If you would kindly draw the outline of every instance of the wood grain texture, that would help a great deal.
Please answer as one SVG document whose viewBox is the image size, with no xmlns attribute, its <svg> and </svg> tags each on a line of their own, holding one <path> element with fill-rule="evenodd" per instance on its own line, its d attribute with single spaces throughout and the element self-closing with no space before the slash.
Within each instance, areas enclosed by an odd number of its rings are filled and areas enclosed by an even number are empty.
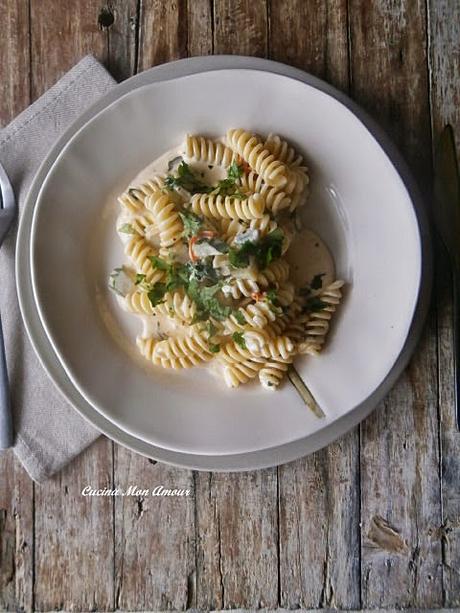
<svg viewBox="0 0 460 613">
<path fill-rule="evenodd" d="M 266 0 L 214 0 L 214 54 L 235 54 L 265 57 L 268 50 L 268 10 Z"/>
<path fill-rule="evenodd" d="M 360 603 L 359 471 L 359 450 L 358 431 L 356 430 L 327 448 L 309 457 L 279 468 L 280 548 L 281 605 L 291 608 L 301 607 L 358 607 Z M 282 3 L 272 2 L 270 13 L 270 56 L 274 59 L 292 64 L 328 80 L 333 84 L 347 91 L 349 68 L 348 59 L 346 2 L 341 0 L 327 3 L 291 0 Z"/>
<path fill-rule="evenodd" d="M 131 485 L 152 490 L 159 485 L 169 488 L 189 489 L 192 495 L 186 498 L 176 497 L 128 496 L 115 498 L 115 572 L 116 590 L 115 607 L 124 610 L 183 610 L 194 605 L 195 531 L 194 521 L 195 505 L 192 471 L 179 470 L 157 463 L 118 447 L 115 451 L 115 485 L 125 490 Z"/>
<path fill-rule="evenodd" d="M 139 51 L 138 70 L 144 70 L 155 65 L 185 57 L 187 53 L 187 5 L 186 0 L 174 0 L 170 2 L 165 2 L 161 0 L 142 0 L 140 6 L 139 41 Z"/>
<path fill-rule="evenodd" d="M 189 56 L 208 55 L 213 53 L 213 31 L 214 27 L 213 20 L 213 0 L 194 0 L 187 3 L 188 19 L 187 54 Z"/>
<path fill-rule="evenodd" d="M 33 542 L 34 538 L 33 519 L 33 499 L 34 485 L 11 451 L 0 452 L 0 610 L 30 610 L 33 605 Z M 2 62 L 0 84 L 0 126 L 4 126 L 30 103 L 29 22 L 28 2 L 14 2 L 0 0 L 0 10 L 2 33 L 0 40 L 0 55 Z"/>
<path fill-rule="evenodd" d="M 361 463 L 362 555 L 362 605 L 369 607 L 434 607 L 442 604 L 441 552 L 440 531 L 441 520 L 437 407 L 436 332 L 432 314 L 419 347 L 409 367 L 382 405 L 362 424 Z M 386 129 L 400 147 L 424 187 L 430 185 L 430 121 L 427 92 L 426 21 L 425 5 L 421 2 L 390 3 L 381 1 L 369 5 L 353 1 L 349 5 L 352 95 L 367 108 Z M 402 539 L 404 546 L 399 551 L 389 550 L 375 528 L 381 517 Z"/>
<path fill-rule="evenodd" d="M 263 608 L 276 608 L 278 604 L 278 550 L 277 501 L 277 476 L 276 469 L 239 474 L 196 474 L 197 568 L 197 605 L 201 610 L 244 607 Z"/>
<path fill-rule="evenodd" d="M 445 604 L 451 606 L 460 606 L 460 435 L 455 424 L 454 392 L 452 384 L 453 376 L 452 304 L 451 283 L 448 260 L 442 247 L 438 243 L 437 254 L 436 294 L 437 316 L 440 432 L 442 456 L 442 498 L 443 580 Z M 431 88 L 432 124 L 435 145 L 445 124 L 449 123 L 453 126 L 457 139 L 457 152 L 460 147 L 460 4 L 444 0 L 429 2 L 430 76 Z"/>
<path fill-rule="evenodd" d="M 113 609 L 114 593 L 113 570 L 113 500 L 109 497 L 86 497 L 81 495 L 82 489 L 88 485 L 99 488 L 111 487 L 112 482 L 111 443 L 102 437 L 89 449 L 84 452 L 57 476 L 36 488 L 35 495 L 35 563 L 34 600 L 37 610 L 46 611 L 58 609 L 83 611 L 98 610 L 109 610 Z"/>
</svg>

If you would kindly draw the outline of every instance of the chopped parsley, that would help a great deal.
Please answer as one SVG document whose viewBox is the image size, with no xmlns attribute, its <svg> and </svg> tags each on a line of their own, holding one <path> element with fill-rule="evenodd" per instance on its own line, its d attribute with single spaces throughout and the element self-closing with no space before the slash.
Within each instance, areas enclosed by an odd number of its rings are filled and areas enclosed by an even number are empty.
<svg viewBox="0 0 460 613">
<path fill-rule="evenodd" d="M 169 270 L 170 266 L 171 266 L 167 261 L 156 256 L 149 256 L 149 260 L 151 261 L 153 267 L 160 270 Z"/>
<path fill-rule="evenodd" d="M 216 294 L 221 288 L 221 284 L 217 283 L 211 286 L 206 286 L 200 285 L 196 279 L 191 279 L 186 290 L 190 298 L 194 301 L 197 306 L 197 312 L 195 316 L 195 321 L 201 321 L 205 320 L 209 317 L 212 317 L 218 320 L 222 320 L 229 316 L 231 308 L 221 303 L 216 296 Z"/>
<path fill-rule="evenodd" d="M 210 338 L 216 334 L 217 330 L 216 326 L 214 325 L 212 321 L 208 321 L 206 325 L 206 330 L 208 334 L 208 338 Z"/>
<path fill-rule="evenodd" d="M 156 282 L 148 292 L 148 297 L 153 307 L 156 306 L 162 302 L 167 289 L 165 284 L 161 282 Z"/>
<path fill-rule="evenodd" d="M 259 269 L 263 270 L 274 260 L 279 258 L 282 253 L 282 246 L 284 235 L 281 229 L 277 228 L 257 241 L 245 241 L 240 248 L 233 247 L 229 251 L 229 260 L 231 265 L 237 268 L 248 267 L 250 256 L 254 256 Z"/>
<path fill-rule="evenodd" d="M 218 344 L 208 343 L 208 347 L 210 352 L 213 353 L 218 353 L 220 350 L 220 344 Z"/>
<path fill-rule="evenodd" d="M 307 300 L 305 307 L 305 310 L 311 312 L 315 312 L 320 311 L 326 308 L 328 305 L 318 297 L 317 296 L 313 296 Z"/>
<path fill-rule="evenodd" d="M 246 323 L 246 321 L 243 314 L 242 314 L 240 310 L 237 310 L 233 312 L 233 315 L 237 322 L 238 323 L 241 325 L 245 325 Z"/>
<path fill-rule="evenodd" d="M 127 223 L 124 224 L 123 224 L 118 228 L 118 232 L 129 234 L 135 234 L 135 230 L 133 226 L 131 224 Z"/>
<path fill-rule="evenodd" d="M 313 290 L 321 289 L 323 286 L 323 281 L 322 279 L 325 275 L 325 273 L 321 273 L 314 276 L 310 284 L 310 288 Z"/>
<path fill-rule="evenodd" d="M 246 195 L 239 191 L 237 182 L 243 173 L 243 167 L 234 162 L 228 167 L 227 176 L 225 179 L 219 181 L 213 192 L 214 193 L 224 196 L 229 196 L 236 198 L 243 199 L 247 197 Z"/>
<path fill-rule="evenodd" d="M 244 333 L 240 332 L 234 332 L 232 336 L 233 341 L 243 349 L 247 349 L 246 343 L 244 337 Z"/>
<path fill-rule="evenodd" d="M 199 178 L 193 172 L 190 167 L 186 162 L 182 161 L 177 168 L 177 176 L 168 175 L 165 180 L 165 185 L 169 190 L 173 190 L 179 187 L 184 189 L 191 194 L 204 193 L 209 193 L 214 190 L 212 187 L 207 185 Z"/>
<path fill-rule="evenodd" d="M 137 273 L 135 279 L 135 285 L 138 285 L 144 283 L 146 276 L 145 274 Z"/>
<path fill-rule="evenodd" d="M 183 236 L 186 238 L 190 238 L 198 234 L 202 227 L 204 223 L 203 219 L 197 215 L 190 211 L 184 211 L 179 213 L 179 215 L 183 223 L 184 227 Z"/>
</svg>

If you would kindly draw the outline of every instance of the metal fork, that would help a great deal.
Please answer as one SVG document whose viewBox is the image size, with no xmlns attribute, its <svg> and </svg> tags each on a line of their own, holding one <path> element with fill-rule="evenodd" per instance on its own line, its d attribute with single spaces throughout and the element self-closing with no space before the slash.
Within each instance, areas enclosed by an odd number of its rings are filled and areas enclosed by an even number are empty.
<svg viewBox="0 0 460 613">
<path fill-rule="evenodd" d="M 12 446 L 13 442 L 13 431 L 8 379 L 5 349 L 1 319 L 0 315 L 0 449 L 6 449 Z M 0 163 L 0 248 L 11 226 L 16 214 L 16 202 L 12 186 L 4 169 Z"/>
</svg>

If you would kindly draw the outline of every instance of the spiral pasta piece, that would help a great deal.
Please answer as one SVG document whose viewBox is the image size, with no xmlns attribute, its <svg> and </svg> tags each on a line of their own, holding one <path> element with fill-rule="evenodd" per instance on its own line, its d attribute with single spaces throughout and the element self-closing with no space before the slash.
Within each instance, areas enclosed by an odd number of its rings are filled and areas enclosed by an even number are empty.
<svg viewBox="0 0 460 613">
<path fill-rule="evenodd" d="M 183 368 L 189 368 L 212 359 L 213 353 L 210 351 L 208 343 L 203 334 L 194 327 L 190 333 L 173 337 L 157 342 L 154 347 L 152 353 L 152 360 L 159 360 L 170 364 L 172 368 L 182 367 Z"/>
<path fill-rule="evenodd" d="M 330 325 L 330 321 L 338 305 L 341 301 L 342 295 L 341 288 L 345 282 L 338 280 L 329 285 L 316 295 L 325 306 L 323 308 L 316 310 L 310 312 L 308 320 L 306 324 L 304 341 L 298 345 L 298 349 L 299 353 L 313 355 L 318 355 L 323 348 Z"/>
<path fill-rule="evenodd" d="M 300 167 L 304 166 L 304 161 L 302 156 L 296 152 L 296 151 L 286 140 L 282 139 L 276 134 L 270 133 L 264 143 L 264 147 L 278 159 L 282 162 L 292 167 Z"/>
<path fill-rule="evenodd" d="M 274 391 L 280 384 L 286 375 L 290 364 L 292 363 L 292 357 L 285 359 L 269 360 L 259 372 L 259 379 L 262 386 L 266 389 Z"/>
<path fill-rule="evenodd" d="M 241 200 L 228 196 L 224 196 L 212 194 L 195 194 L 191 200 L 191 209 L 195 214 L 210 218 L 223 218 L 249 220 L 262 217 L 265 206 L 265 202 L 259 194 L 250 195 L 247 199 Z"/>
<path fill-rule="evenodd" d="M 151 302 L 148 297 L 148 293 L 144 290 L 137 288 L 128 294 L 125 298 L 125 304 L 127 309 L 131 312 L 141 314 L 152 315 L 154 312 L 154 308 Z"/>
<path fill-rule="evenodd" d="M 232 278 L 223 286 L 222 290 L 226 296 L 230 296 L 234 299 L 239 299 L 243 297 L 251 297 L 255 293 L 259 293 L 259 287 L 257 283 L 253 280 L 244 278 Z"/>
<path fill-rule="evenodd" d="M 297 153 L 295 149 L 277 135 L 270 134 L 264 142 L 264 147 L 273 155 L 288 167 L 287 180 L 285 190 L 288 194 L 300 194 L 308 183 L 308 169 L 304 164 L 303 157 Z"/>
<path fill-rule="evenodd" d="M 287 336 L 280 336 L 272 337 L 263 331 L 255 330 L 250 330 L 244 333 L 244 339 L 248 350 L 254 357 L 262 357 L 274 359 L 287 359 L 296 352 L 296 346 L 293 340 Z"/>
<path fill-rule="evenodd" d="M 282 335 L 299 317 L 303 308 L 303 301 L 297 295 L 291 304 L 283 314 L 279 316 L 272 322 L 266 326 L 265 330 L 270 336 L 274 337 Z"/>
<path fill-rule="evenodd" d="M 252 219 L 250 222 L 249 229 L 254 230 L 258 230 L 261 235 L 265 235 L 275 230 L 278 226 L 277 222 L 271 218 L 267 213 L 261 217 L 257 219 Z"/>
<path fill-rule="evenodd" d="M 222 347 L 217 359 L 224 365 L 224 379 L 228 387 L 237 387 L 241 384 L 246 382 L 255 377 L 260 369 L 264 365 L 264 360 L 253 356 L 245 349 L 233 342 L 228 342 Z"/>
<path fill-rule="evenodd" d="M 196 305 L 190 297 L 182 291 L 178 291 L 174 292 L 166 292 L 161 303 L 155 307 L 155 311 L 157 314 L 166 316 L 172 319 L 177 319 L 180 323 L 187 324 L 191 323 L 196 313 Z"/>
<path fill-rule="evenodd" d="M 225 326 L 228 331 L 232 332 L 244 330 L 249 327 L 259 329 L 265 328 L 270 322 L 275 322 L 276 316 L 272 309 L 271 305 L 264 301 L 261 301 L 254 304 L 250 304 L 245 307 L 240 307 L 238 310 L 238 317 L 232 314 L 225 322 Z"/>
<path fill-rule="evenodd" d="M 125 248 L 125 252 L 130 258 L 136 267 L 137 272 L 145 275 L 145 281 L 148 283 L 153 284 L 161 281 L 164 277 L 164 271 L 156 269 L 152 264 L 149 257 L 157 255 L 157 251 L 141 236 L 135 234 L 126 245 Z"/>
<path fill-rule="evenodd" d="M 282 284 L 276 291 L 276 298 L 278 303 L 283 307 L 289 306 L 293 302 L 295 295 L 295 287 L 291 282 L 287 281 Z"/>
<path fill-rule="evenodd" d="M 187 135 L 184 148 L 186 157 L 198 161 L 202 161 L 212 165 L 216 165 L 228 167 L 237 159 L 237 154 L 230 148 L 220 142 L 205 138 L 201 136 Z"/>
<path fill-rule="evenodd" d="M 287 183 L 287 169 L 285 165 L 274 157 L 263 145 L 257 137 L 242 129 L 230 129 L 227 133 L 227 140 L 231 148 L 241 156 L 249 165 L 268 185 L 281 188 Z"/>
<path fill-rule="evenodd" d="M 252 171 L 248 174 L 243 174 L 240 178 L 240 184 L 243 191 L 249 193 L 259 193 L 264 197 L 266 204 L 266 208 L 276 216 L 281 211 L 290 207 L 292 203 L 292 198 L 278 188 L 270 186 L 264 182 L 261 176 Z"/>
<path fill-rule="evenodd" d="M 278 286 L 286 281 L 289 277 L 290 268 L 288 262 L 283 259 L 278 259 L 271 262 L 267 268 L 259 272 L 256 279 L 258 284 L 263 288 L 273 285 Z"/>
<path fill-rule="evenodd" d="M 183 231 L 183 224 L 176 210 L 175 204 L 170 200 L 169 196 L 160 191 L 154 191 L 146 200 L 146 208 L 151 211 L 155 222 L 159 229 L 160 245 L 160 255 L 165 256 L 170 248 L 180 241 Z"/>
<path fill-rule="evenodd" d="M 241 384 L 245 384 L 250 380 L 256 377 L 262 365 L 249 359 L 239 363 L 226 365 L 224 368 L 224 380 L 228 387 L 235 388 Z"/>
</svg>

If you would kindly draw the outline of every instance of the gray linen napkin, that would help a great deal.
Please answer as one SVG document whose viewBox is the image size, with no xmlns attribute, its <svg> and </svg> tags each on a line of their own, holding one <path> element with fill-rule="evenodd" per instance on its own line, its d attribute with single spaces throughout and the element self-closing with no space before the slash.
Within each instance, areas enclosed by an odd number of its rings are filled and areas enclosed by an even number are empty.
<svg viewBox="0 0 460 613">
<path fill-rule="evenodd" d="M 98 437 L 99 433 L 72 408 L 50 380 L 38 361 L 26 333 L 19 310 L 14 277 L 14 258 L 16 238 L 15 226 L 0 250 L 0 309 L 3 321 L 16 437 L 14 451 L 32 479 L 39 483 L 58 471 Z M 89 56 L 83 59 L 44 95 L 0 132 L 0 159 L 12 183 L 19 206 L 19 215 L 33 178 L 43 159 L 59 136 L 81 113 L 114 85 L 115 81 L 93 57 Z"/>
</svg>

